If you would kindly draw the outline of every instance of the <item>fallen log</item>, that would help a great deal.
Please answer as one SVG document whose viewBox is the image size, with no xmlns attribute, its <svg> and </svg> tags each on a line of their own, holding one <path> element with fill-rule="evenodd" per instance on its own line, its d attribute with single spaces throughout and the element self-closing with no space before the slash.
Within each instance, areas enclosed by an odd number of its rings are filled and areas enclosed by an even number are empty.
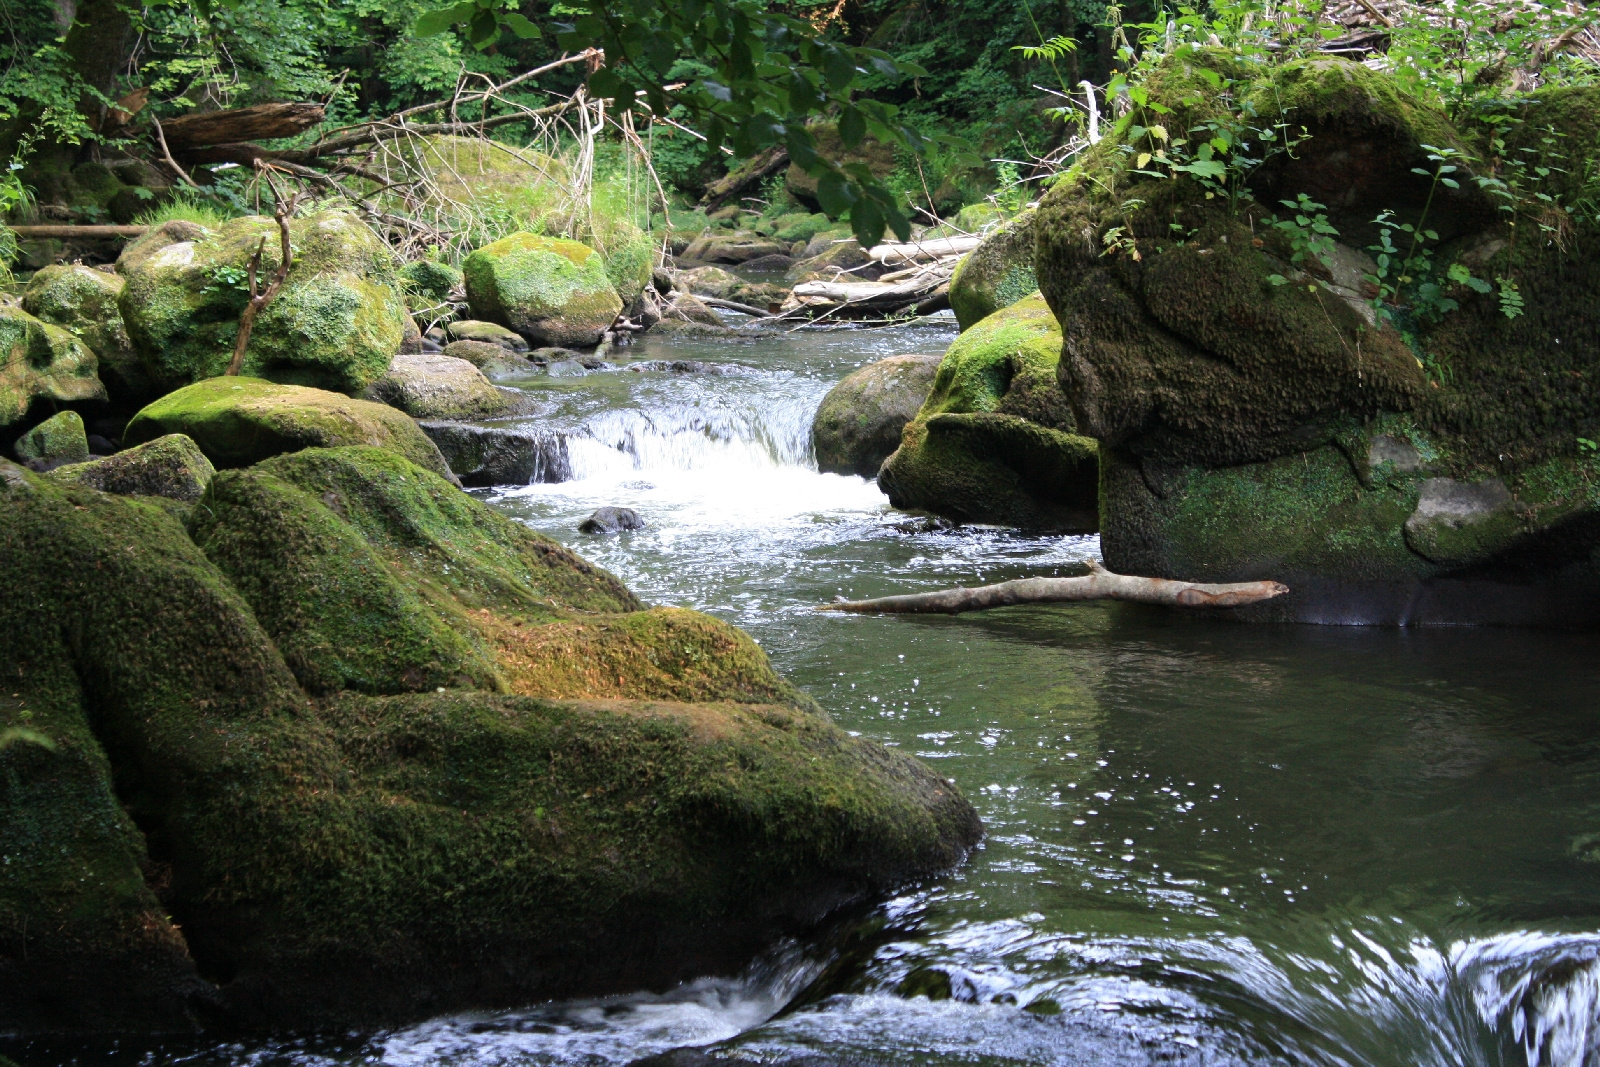
<svg viewBox="0 0 1600 1067">
<path fill-rule="evenodd" d="M 892 313 L 913 307 L 933 295 L 946 280 L 936 275 L 929 275 L 893 284 L 877 282 L 806 282 L 796 285 L 783 309 L 785 313 L 807 313 L 849 316 Z"/>
<path fill-rule="evenodd" d="M 748 315 L 759 317 L 767 317 L 770 313 L 754 306 L 718 297 L 698 294 L 694 294 L 701 302 L 711 307 L 728 309 Z"/>
<path fill-rule="evenodd" d="M 789 163 L 789 153 L 786 145 L 774 145 L 743 163 L 723 177 L 708 184 L 700 202 L 701 208 L 713 210 L 751 190 L 759 188 L 767 177 Z"/>
<path fill-rule="evenodd" d="M 1087 576 L 1067 578 L 1028 578 L 975 588 L 960 588 L 822 605 L 814 610 L 867 614 L 874 613 L 931 613 L 956 614 L 1019 604 L 1068 602 L 1106 599 L 1191 608 L 1232 608 L 1268 600 L 1289 592 L 1288 587 L 1275 581 L 1216 584 L 1197 583 L 1115 574 L 1091 559 Z"/>
<path fill-rule="evenodd" d="M 7 227 L 21 240 L 43 239 L 98 239 L 139 237 L 150 228 L 144 225 L 105 225 L 40 224 L 36 225 L 17 225 Z"/>
<path fill-rule="evenodd" d="M 162 122 L 163 132 L 168 146 L 174 150 L 294 136 L 322 122 L 326 116 L 323 106 L 316 103 L 270 103 L 250 107 L 191 114 Z"/>
<path fill-rule="evenodd" d="M 931 261 L 970 252 L 983 242 L 981 237 L 964 236 L 932 239 L 905 243 L 886 243 L 867 248 L 867 255 L 874 260 L 885 263 L 911 263 Z"/>
</svg>

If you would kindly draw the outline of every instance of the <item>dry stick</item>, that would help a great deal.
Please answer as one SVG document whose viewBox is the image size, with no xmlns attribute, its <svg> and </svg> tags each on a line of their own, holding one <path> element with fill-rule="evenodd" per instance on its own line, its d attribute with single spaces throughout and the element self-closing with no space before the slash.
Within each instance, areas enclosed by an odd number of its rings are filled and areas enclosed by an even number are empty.
<svg viewBox="0 0 1600 1067">
<path fill-rule="evenodd" d="M 1070 578 L 1027 578 L 976 588 L 962 588 L 823 605 L 814 610 L 856 613 L 932 613 L 953 614 L 1025 603 L 1049 603 L 1107 599 L 1192 608 L 1230 608 L 1256 603 L 1289 593 L 1288 587 L 1275 581 L 1222 584 L 1208 584 L 1115 574 L 1091 559 L 1088 575 Z"/>
<path fill-rule="evenodd" d="M 164 160 L 185 183 L 191 187 L 198 189 L 199 187 L 177 162 L 173 158 L 167 144 L 159 119 L 152 110 L 151 117 L 157 138 Z"/>
<path fill-rule="evenodd" d="M 289 222 L 299 199 L 298 192 L 286 201 L 270 176 L 270 171 L 263 167 L 275 195 L 274 215 L 280 231 L 281 245 L 280 264 L 272 281 L 264 291 L 258 291 L 258 275 L 266 238 L 262 237 L 248 264 L 247 273 L 250 295 L 249 301 L 241 314 L 234 352 L 226 373 L 229 377 L 239 375 L 256 318 L 278 293 L 286 280 L 292 261 L 292 253 Z"/>
</svg>

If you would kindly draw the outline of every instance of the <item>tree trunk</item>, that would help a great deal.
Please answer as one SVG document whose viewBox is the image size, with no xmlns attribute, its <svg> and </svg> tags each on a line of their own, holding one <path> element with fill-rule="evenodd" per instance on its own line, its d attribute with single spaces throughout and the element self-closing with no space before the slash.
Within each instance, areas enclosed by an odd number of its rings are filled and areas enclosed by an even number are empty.
<svg viewBox="0 0 1600 1067">
<path fill-rule="evenodd" d="M 709 184 L 700 202 L 703 209 L 712 210 L 754 189 L 758 189 L 767 177 L 789 163 L 788 148 L 784 145 L 775 145 L 753 157 L 725 176 Z"/>
<path fill-rule="evenodd" d="M 231 145 L 249 141 L 293 136 L 323 121 L 325 114 L 322 105 L 314 103 L 270 103 L 251 107 L 193 114 L 163 121 L 163 132 L 169 147 L 177 152 L 183 149 L 217 145 Z"/>
</svg>

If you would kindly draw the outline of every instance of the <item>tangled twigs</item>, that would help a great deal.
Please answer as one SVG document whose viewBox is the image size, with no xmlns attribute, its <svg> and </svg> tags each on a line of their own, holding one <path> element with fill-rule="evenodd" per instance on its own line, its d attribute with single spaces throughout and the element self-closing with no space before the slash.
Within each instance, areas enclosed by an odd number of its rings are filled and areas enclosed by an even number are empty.
<svg viewBox="0 0 1600 1067">
<path fill-rule="evenodd" d="M 286 280 L 292 261 L 292 250 L 289 224 L 301 195 L 299 191 L 286 198 L 272 177 L 271 166 L 257 161 L 257 169 L 266 179 L 274 194 L 274 216 L 280 231 L 281 247 L 280 263 L 273 279 L 263 291 L 257 287 L 266 237 L 262 237 L 247 266 L 247 276 L 250 298 L 240 317 L 240 322 L 233 355 L 226 372 L 230 377 L 239 375 L 257 316 L 278 294 Z"/>
<path fill-rule="evenodd" d="M 1288 586 L 1272 581 L 1220 584 L 1208 584 L 1115 574 L 1091 559 L 1087 576 L 1067 578 L 1027 578 L 976 588 L 959 588 L 927 593 L 885 597 L 856 602 L 840 602 L 820 606 L 815 610 L 857 613 L 933 613 L 954 614 L 1024 603 L 1046 603 L 1109 599 L 1192 608 L 1232 608 L 1271 599 L 1289 592 Z"/>
</svg>

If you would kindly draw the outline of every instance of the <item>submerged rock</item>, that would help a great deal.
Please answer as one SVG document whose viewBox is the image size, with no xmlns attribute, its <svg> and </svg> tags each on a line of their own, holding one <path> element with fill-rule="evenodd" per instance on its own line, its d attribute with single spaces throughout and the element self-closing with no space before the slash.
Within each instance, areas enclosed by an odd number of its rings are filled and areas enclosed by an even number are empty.
<svg viewBox="0 0 1600 1067">
<path fill-rule="evenodd" d="M 326 210 L 290 222 L 293 262 L 283 289 L 256 319 L 243 366 L 246 375 L 356 394 L 383 374 L 405 338 L 407 319 L 396 262 L 386 243 L 358 218 L 344 211 Z M 231 360 L 240 314 L 248 297 L 244 270 L 257 247 L 263 248 L 262 269 L 270 277 L 279 265 L 279 229 L 272 218 L 250 215 L 189 237 L 193 230 L 165 224 L 139 238 L 118 259 L 119 272 L 128 279 L 118 302 L 131 340 L 154 386 L 169 389 L 223 374 Z"/>
<path fill-rule="evenodd" d="M 1012 525 L 1030 529 L 1082 533 L 1098 528 L 1096 442 L 1077 433 L 1074 418 L 1054 380 L 1062 336 L 1044 301 L 1036 295 L 992 315 L 961 335 L 944 355 L 924 404 L 904 429 L 901 443 L 878 471 L 878 483 L 895 507 L 927 511 L 961 521 Z"/>
<path fill-rule="evenodd" d="M 885 459 L 899 446 L 904 426 L 917 415 L 935 378 L 942 357 L 934 355 L 900 355 L 870 363 L 847 376 L 824 397 L 812 422 L 812 441 L 820 471 L 874 477 Z"/>
<path fill-rule="evenodd" d="M 415 418 L 446 419 L 470 419 L 494 417 L 510 410 L 511 403 L 472 362 L 447 354 L 398 354 L 391 363 L 389 371 L 367 389 L 366 398 L 388 404 Z M 486 346 L 498 353 L 504 352 L 496 346 Z"/>
<path fill-rule="evenodd" d="M 1030 209 L 1005 223 L 958 263 L 950 282 L 949 293 L 950 305 L 962 329 L 968 329 L 990 315 L 1019 301 L 1038 290 L 1034 261 L 1036 211 Z"/>
<path fill-rule="evenodd" d="M 562 482 L 573 478 L 565 434 L 531 432 L 453 422 L 424 421 L 418 424 L 440 450 L 450 468 L 465 486 L 476 487 Z"/>
<path fill-rule="evenodd" d="M 688 610 L 644 607 L 614 578 L 385 449 L 310 449 L 216 476 L 186 528 L 157 503 L 65 485 L 8 466 L 0 482 L 0 661 L 12 666 L 0 704 L 0 730 L 25 727 L 0 757 L 0 942 L 29 947 L 0 957 L 0 1027 L 10 1034 L 191 1031 L 200 1019 L 233 1032 L 383 1027 L 442 1012 L 655 986 L 738 967 L 777 937 L 804 930 L 832 911 L 948 869 L 980 836 L 978 817 L 951 786 L 914 759 L 836 728 L 772 669 L 760 647 L 732 626 Z"/>
<path fill-rule="evenodd" d="M 602 255 L 578 242 L 521 232 L 492 243 L 470 254 L 463 264 L 469 304 L 477 317 L 506 325 L 536 345 L 595 345 L 622 309 L 622 301 L 608 275 Z"/>
<path fill-rule="evenodd" d="M 67 464 L 81 463 L 87 460 L 90 454 L 84 421 L 76 411 L 60 412 L 23 434 L 14 446 L 17 457 L 36 469 L 47 469 Z"/>
<path fill-rule="evenodd" d="M 449 475 L 449 469 L 439 451 L 411 418 L 387 405 L 320 390 L 241 377 L 220 377 L 199 382 L 159 399 L 137 413 L 124 432 L 124 444 L 135 445 L 170 434 L 184 434 L 194 440 L 211 462 L 221 469 L 248 466 L 270 457 L 307 448 L 358 444 L 387 448 L 438 474 Z"/>
<path fill-rule="evenodd" d="M 1039 207 L 1037 270 L 1046 298 L 1066 329 L 1059 379 L 1086 432 L 1102 442 L 1102 546 L 1107 566 L 1119 572 L 1197 581 L 1280 580 L 1292 594 L 1236 613 L 1241 617 L 1352 623 L 1490 622 L 1600 625 L 1600 500 L 1594 492 L 1600 461 L 1577 444 L 1600 432 L 1600 381 L 1591 374 L 1600 247 L 1587 236 L 1566 245 L 1522 243 L 1468 168 L 1435 189 L 1430 152 L 1469 145 L 1476 131 L 1458 131 L 1444 112 L 1411 96 L 1388 74 L 1330 56 L 1289 62 L 1266 73 L 1207 56 L 1261 115 L 1309 133 L 1292 154 L 1252 179 L 1258 200 L 1233 209 L 1187 178 L 1156 180 L 1128 173 L 1122 132 L 1103 138 Z M 1438 234 L 1435 280 L 1456 309 L 1415 315 L 1408 337 L 1375 313 L 1363 274 L 1377 270 L 1359 250 L 1377 242 L 1373 220 L 1384 211 Z M 1547 128 L 1577 149 L 1567 176 L 1600 164 L 1600 88 L 1544 90 L 1521 107 L 1505 153 L 1536 151 Z M 1323 204 L 1336 240 L 1326 259 L 1294 261 L 1295 246 L 1264 208 L 1302 193 Z M 1149 82 L 1152 98 L 1175 110 L 1167 125 L 1191 129 L 1217 107 L 1191 60 L 1170 63 Z M 1519 286 L 1523 312 L 1508 317 L 1501 294 Z M 1131 219 L 1124 207 L 1131 197 L 1143 205 Z"/>
<path fill-rule="evenodd" d="M 56 479 L 113 494 L 163 497 L 185 503 L 192 503 L 200 499 L 215 474 L 215 468 L 192 439 L 181 433 L 158 438 L 110 456 L 59 468 L 50 473 Z"/>
<path fill-rule="evenodd" d="M 644 528 L 646 524 L 642 517 L 634 509 L 606 506 L 596 510 L 581 523 L 578 528 L 580 533 L 607 535 Z"/>
<path fill-rule="evenodd" d="M 107 394 L 97 375 L 98 361 L 95 353 L 70 331 L 48 324 L 18 308 L 0 306 L 0 429 L 24 418 L 35 400 L 63 401 L 104 400 Z"/>
</svg>

